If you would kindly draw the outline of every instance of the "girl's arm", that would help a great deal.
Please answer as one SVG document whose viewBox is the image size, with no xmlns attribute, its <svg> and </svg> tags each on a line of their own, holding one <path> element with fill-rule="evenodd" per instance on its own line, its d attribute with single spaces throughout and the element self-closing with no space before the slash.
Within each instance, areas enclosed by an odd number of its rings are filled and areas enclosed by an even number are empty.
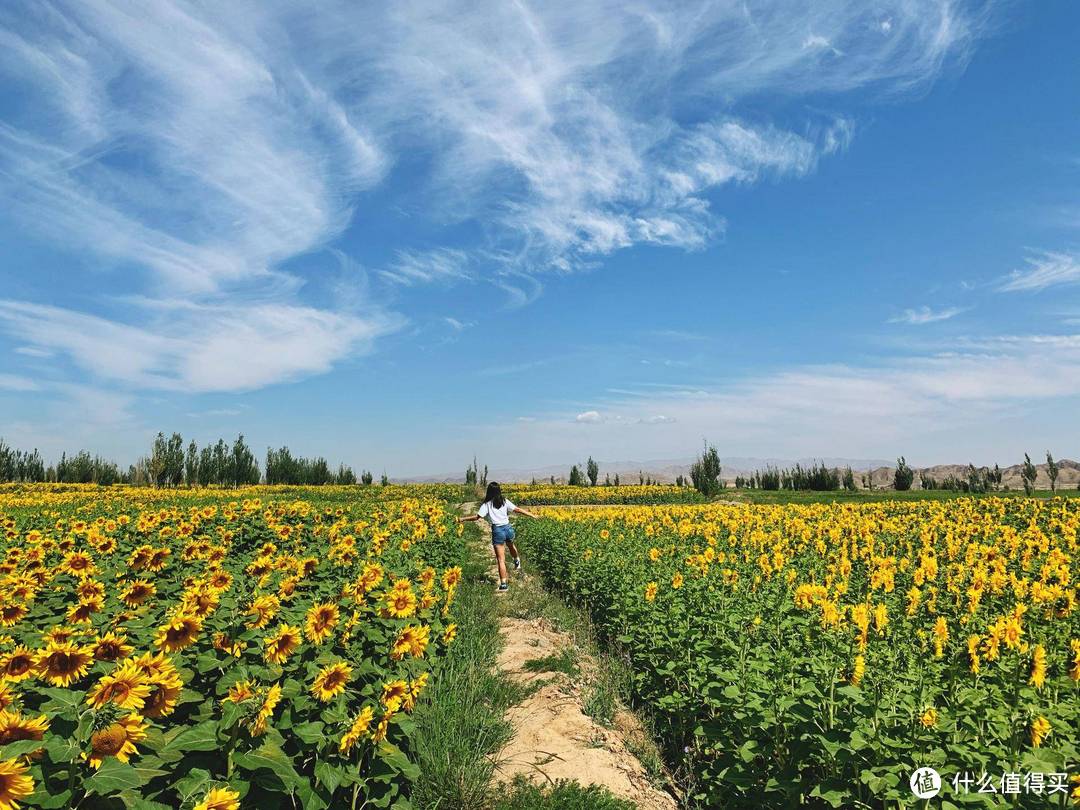
<svg viewBox="0 0 1080 810">
<path fill-rule="evenodd" d="M 457 517 L 457 523 L 472 522 L 476 521 L 480 519 L 479 515 L 474 515 L 466 517 Z"/>
<path fill-rule="evenodd" d="M 539 519 L 538 516 L 520 507 L 515 506 L 513 512 L 523 514 L 528 517 L 535 519 Z"/>
</svg>

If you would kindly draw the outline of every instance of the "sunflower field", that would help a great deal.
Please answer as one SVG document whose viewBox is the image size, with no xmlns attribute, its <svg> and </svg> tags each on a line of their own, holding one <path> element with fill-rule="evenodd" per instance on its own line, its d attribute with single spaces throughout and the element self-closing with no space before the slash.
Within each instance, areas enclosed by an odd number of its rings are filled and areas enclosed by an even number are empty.
<svg viewBox="0 0 1080 810">
<path fill-rule="evenodd" d="M 941 773 L 941 806 L 1061 807 L 1080 800 L 1080 611 L 1077 606 L 1079 501 L 988 498 L 930 502 L 892 501 L 860 504 L 671 506 L 544 510 L 544 520 L 522 526 L 519 540 L 552 589 L 588 609 L 602 638 L 629 666 L 632 696 L 650 718 L 689 804 L 704 807 L 910 807 L 909 775 L 918 767 L 931 766 Z"/>
<path fill-rule="evenodd" d="M 0 527 L 4 540 L 0 569 L 0 806 L 225 810 L 240 807 L 406 807 L 409 782 L 417 775 L 408 753 L 412 711 L 457 630 L 453 621 L 461 548 L 441 487 L 206 490 L 172 491 L 41 485 L 0 488 Z"/>
<path fill-rule="evenodd" d="M 513 502 L 523 505 L 636 505 L 685 504 L 702 502 L 704 498 L 693 488 L 668 484 L 656 484 L 605 486 L 569 486 L 561 484 L 533 484 L 529 485 L 507 485 L 506 490 L 511 493 Z"/>
</svg>

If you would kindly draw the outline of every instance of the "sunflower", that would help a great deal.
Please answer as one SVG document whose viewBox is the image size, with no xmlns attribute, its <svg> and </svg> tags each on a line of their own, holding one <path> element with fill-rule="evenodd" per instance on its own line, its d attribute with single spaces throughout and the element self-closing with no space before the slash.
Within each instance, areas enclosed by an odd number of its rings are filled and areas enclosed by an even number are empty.
<svg viewBox="0 0 1080 810">
<path fill-rule="evenodd" d="M 168 559 L 171 554 L 171 549 L 167 547 L 161 547 L 153 550 L 146 564 L 146 569 L 152 572 L 159 572 L 166 566 Z"/>
<path fill-rule="evenodd" d="M 182 679 L 170 663 L 168 670 L 149 676 L 147 681 L 150 691 L 143 708 L 143 715 L 152 718 L 159 718 L 171 714 L 175 709 L 184 685 Z"/>
<path fill-rule="evenodd" d="M 403 700 L 403 707 L 407 712 L 411 712 L 414 708 L 419 697 L 426 686 L 429 679 L 429 673 L 425 672 L 410 682 L 408 692 Z"/>
<path fill-rule="evenodd" d="M 183 596 L 181 603 L 181 610 L 204 620 L 217 609 L 221 598 L 216 591 L 205 585 L 198 585 Z"/>
<path fill-rule="evenodd" d="M 354 720 L 349 729 L 342 737 L 339 743 L 339 751 L 343 754 L 347 753 L 367 732 L 374 718 L 374 709 L 369 705 L 362 709 Z"/>
<path fill-rule="evenodd" d="M 91 617 L 93 613 L 100 612 L 103 606 L 102 600 L 97 597 L 82 601 L 68 610 L 67 616 L 67 620 L 72 623 L 92 624 Z"/>
<path fill-rule="evenodd" d="M 656 597 L 658 589 L 658 583 L 651 581 L 646 586 L 644 596 L 645 601 L 650 602 L 654 601 Z"/>
<path fill-rule="evenodd" d="M 91 734 L 91 751 L 87 759 L 92 767 L 99 768 L 107 757 L 114 757 L 122 762 L 128 762 L 131 756 L 139 752 L 135 744 L 145 738 L 148 725 L 139 714 L 130 714 Z"/>
<path fill-rule="evenodd" d="M 325 667 L 318 673 L 311 688 L 311 693 L 322 702 L 327 702 L 343 692 L 352 673 L 352 667 L 346 663 L 336 662 Z"/>
<path fill-rule="evenodd" d="M 337 605 L 330 603 L 314 604 L 307 612 L 305 622 L 305 634 L 312 643 L 320 644 L 331 635 L 339 619 L 340 613 Z"/>
<path fill-rule="evenodd" d="M 380 720 L 376 727 L 371 733 L 372 742 L 379 743 L 385 740 L 387 736 L 389 724 L 394 715 L 394 712 L 387 712 Z"/>
<path fill-rule="evenodd" d="M 134 608 L 156 595 L 156 585 L 146 580 L 140 579 L 136 579 L 131 581 L 121 593 L 119 597 L 122 602 L 130 608 Z"/>
<path fill-rule="evenodd" d="M 1045 738 L 1051 734 L 1052 727 L 1048 720 L 1042 716 L 1038 716 L 1032 723 L 1030 729 L 1031 743 L 1034 748 L 1040 747 Z"/>
<path fill-rule="evenodd" d="M 12 705 L 16 697 L 16 695 L 10 688 L 7 683 L 0 681 L 0 710 L 5 709 Z"/>
<path fill-rule="evenodd" d="M 276 706 L 281 698 L 281 689 L 279 685 L 275 683 L 266 691 L 262 699 L 262 702 L 250 727 L 250 733 L 254 736 L 258 736 L 266 732 L 267 722 L 271 717 Z"/>
<path fill-rule="evenodd" d="M 163 652 L 156 653 L 146 653 L 136 659 L 134 663 L 149 679 L 161 674 L 176 671 L 171 659 Z"/>
<path fill-rule="evenodd" d="M 938 723 L 938 713 L 935 707 L 928 707 L 920 716 L 920 721 L 923 726 L 927 728 L 932 728 Z"/>
<path fill-rule="evenodd" d="M 211 574 L 208 583 L 211 587 L 218 591 L 224 591 L 229 589 L 233 581 L 233 577 L 231 573 L 223 569 L 218 569 Z"/>
<path fill-rule="evenodd" d="M 51 643 L 36 656 L 36 666 L 37 674 L 56 686 L 66 687 L 83 677 L 86 673 L 92 661 L 92 654 L 89 647 L 80 646 L 70 642 Z"/>
<path fill-rule="evenodd" d="M 1045 682 L 1047 670 L 1046 659 L 1047 657 L 1045 647 L 1041 644 L 1036 644 L 1033 650 L 1032 661 L 1032 668 L 1029 683 L 1039 689 L 1041 689 Z"/>
<path fill-rule="evenodd" d="M 31 676 L 35 662 L 34 652 L 29 648 L 23 645 L 19 645 L 10 651 L 0 656 L 0 679 L 12 682 L 18 682 Z"/>
<path fill-rule="evenodd" d="M 240 806 L 239 799 L 240 795 L 239 792 L 227 787 L 217 787 L 210 790 L 202 800 L 195 806 L 194 810 L 238 810 Z"/>
<path fill-rule="evenodd" d="M 108 632 L 89 644 L 96 661 L 115 661 L 129 656 L 135 648 L 127 642 L 127 635 Z"/>
<path fill-rule="evenodd" d="M 179 614 L 170 619 L 168 623 L 159 628 L 155 640 L 155 644 L 167 652 L 177 652 L 193 644 L 197 639 L 202 627 L 202 620 L 195 616 L 187 614 Z"/>
<path fill-rule="evenodd" d="M 242 641 L 234 641 L 226 633 L 218 631 L 213 635 L 213 644 L 215 649 L 233 656 L 239 658 L 246 648 L 246 643 Z"/>
<path fill-rule="evenodd" d="M 153 554 L 154 550 L 150 545 L 142 545 L 134 549 L 128 559 L 128 566 L 133 570 L 141 570 L 146 567 Z"/>
<path fill-rule="evenodd" d="M 253 687 L 252 681 L 248 680 L 244 680 L 236 683 L 230 687 L 226 696 L 222 700 L 222 702 L 231 702 L 238 703 L 249 699 L 255 695 Z"/>
<path fill-rule="evenodd" d="M 261 628 L 266 626 L 277 614 L 280 609 L 280 601 L 276 596 L 270 595 L 256 597 L 246 613 L 255 617 L 251 622 L 248 622 L 248 627 L 255 628 Z"/>
<path fill-rule="evenodd" d="M 442 638 L 443 643 L 447 645 L 451 644 L 455 639 L 457 634 L 458 626 L 456 623 L 452 623 L 447 625 L 443 633 Z"/>
<path fill-rule="evenodd" d="M 358 589 L 361 594 L 370 591 L 379 585 L 384 577 L 384 571 L 379 563 L 368 563 L 365 566 L 357 582 Z"/>
<path fill-rule="evenodd" d="M 416 612 L 417 600 L 411 589 L 400 589 L 396 587 L 386 592 L 384 596 L 384 614 L 392 618 L 408 618 Z"/>
<path fill-rule="evenodd" d="M 10 627 L 15 625 L 27 615 L 28 611 L 26 604 L 21 602 L 15 603 L 5 601 L 0 606 L 0 625 L 6 627 Z"/>
<path fill-rule="evenodd" d="M 88 553 L 81 551 L 71 551 L 65 557 L 59 567 L 60 572 L 69 574 L 81 579 L 89 576 L 97 570 L 93 559 Z"/>
<path fill-rule="evenodd" d="M 0 762 L 0 810 L 19 810 L 18 800 L 24 799 L 34 792 L 34 779 L 28 774 L 28 765 L 17 757 Z"/>
<path fill-rule="evenodd" d="M 91 599 L 104 599 L 105 595 L 105 588 L 104 584 L 91 578 L 86 578 L 76 587 L 76 592 L 80 599 L 84 601 Z"/>
<path fill-rule="evenodd" d="M 265 646 L 264 657 L 265 661 L 282 664 L 289 656 L 301 643 L 300 628 L 286 624 L 281 624 L 273 635 L 266 638 L 264 642 Z"/>
<path fill-rule="evenodd" d="M 42 740 L 45 732 L 49 729 L 49 720 L 44 714 L 36 718 L 23 716 L 21 712 L 5 709 L 0 712 L 0 745 L 6 745 L 13 742 L 25 740 Z"/>
<path fill-rule="evenodd" d="M 138 710 L 142 708 L 151 691 L 145 675 L 136 662 L 128 661 L 120 665 L 110 674 L 103 676 L 87 695 L 87 703 L 97 709 L 109 703 L 113 703 L 123 709 Z"/>
<path fill-rule="evenodd" d="M 381 701 L 389 713 L 395 713 L 400 709 L 403 701 L 408 692 L 408 684 L 403 680 L 398 679 L 384 684 Z"/>
</svg>

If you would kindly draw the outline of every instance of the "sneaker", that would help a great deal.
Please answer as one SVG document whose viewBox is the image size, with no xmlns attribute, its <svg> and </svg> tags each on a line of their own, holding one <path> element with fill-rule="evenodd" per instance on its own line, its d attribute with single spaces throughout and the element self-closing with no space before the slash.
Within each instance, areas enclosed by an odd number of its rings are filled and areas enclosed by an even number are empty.
<svg viewBox="0 0 1080 810">
<path fill-rule="evenodd" d="M 501 592 L 509 591 L 509 586 L 508 582 L 501 582 L 497 590 Z"/>
<path fill-rule="evenodd" d="M 521 562 L 520 557 L 513 559 L 513 566 L 515 570 L 520 570 L 521 568 Z"/>
</svg>

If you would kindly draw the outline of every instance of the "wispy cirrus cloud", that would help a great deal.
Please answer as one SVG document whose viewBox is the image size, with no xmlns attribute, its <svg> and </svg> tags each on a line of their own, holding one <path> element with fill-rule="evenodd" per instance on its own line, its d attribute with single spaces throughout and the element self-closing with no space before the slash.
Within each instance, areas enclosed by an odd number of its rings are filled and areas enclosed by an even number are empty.
<svg viewBox="0 0 1080 810">
<path fill-rule="evenodd" d="M 951 319 L 967 311 L 969 308 L 953 307 L 935 310 L 926 305 L 915 309 L 907 309 L 901 314 L 889 319 L 888 323 L 897 323 L 911 325 L 922 325 L 939 322 Z"/>
<path fill-rule="evenodd" d="M 1017 292 L 1024 291 L 1037 292 L 1052 286 L 1080 283 L 1080 260 L 1075 254 L 1056 252 L 1044 252 L 1026 258 L 1027 267 L 1013 271 L 998 287 L 1001 292 Z"/>
<path fill-rule="evenodd" d="M 1002 421 L 1054 403 L 1070 403 L 1080 396 L 1080 334 L 1046 334 L 957 337 L 955 351 L 908 356 L 859 366 L 840 364 L 796 366 L 770 373 L 749 375 L 725 385 L 681 386 L 641 386 L 639 390 L 612 391 L 613 396 L 588 411 L 541 415 L 527 433 L 511 423 L 505 425 L 498 441 L 542 457 L 567 456 L 580 446 L 582 425 L 588 426 L 591 452 L 611 458 L 621 457 L 627 445 L 627 427 L 662 419 L 669 427 L 659 432 L 645 431 L 634 435 L 635 452 L 665 458 L 682 446 L 687 456 L 699 449 L 702 437 L 731 453 L 777 454 L 783 449 L 809 457 L 831 451 L 857 455 L 887 455 L 905 446 L 922 446 L 934 462 L 956 461 L 948 452 L 986 453 L 983 436 Z M 1051 440 L 1057 428 L 1049 425 L 1044 432 L 1031 425 L 1007 439 L 1015 454 L 1032 435 Z"/>
<path fill-rule="evenodd" d="M 61 308 L 0 300 L 0 329 L 48 350 L 63 352 L 82 370 L 97 378 L 128 384 L 134 388 L 197 392 L 249 390 L 326 371 L 334 362 L 370 346 L 372 340 L 400 326 L 395 320 L 359 319 L 312 308 L 274 304 L 241 307 L 188 305 L 163 309 L 161 322 L 149 327 L 133 326 Z"/>
<path fill-rule="evenodd" d="M 428 229 L 467 223 L 477 235 L 469 247 L 402 244 L 378 278 L 395 287 L 492 277 L 518 305 L 539 294 L 538 273 L 586 268 L 614 251 L 640 244 L 700 249 L 726 226 L 709 197 L 719 187 L 804 175 L 850 142 L 855 124 L 844 114 L 748 115 L 740 104 L 763 93 L 787 98 L 865 88 L 893 95 L 930 83 L 949 62 L 963 64 L 980 32 L 981 16 L 959 0 L 888 0 L 871 8 L 855 0 L 833 0 L 794 7 L 780 0 L 692 7 L 653 2 L 628 6 L 611 0 L 545 5 L 413 1 L 366 7 L 338 0 L 307 6 L 278 2 L 199 5 L 121 0 L 39 3 L 17 0 L 0 8 L 0 77 L 10 89 L 0 122 L 0 195 L 5 219 L 82 259 L 80 266 L 110 273 L 127 291 L 160 302 L 121 316 L 49 308 L 45 318 L 64 339 L 33 329 L 34 349 L 68 356 L 82 372 L 137 387 L 192 386 L 193 390 L 248 389 L 326 371 L 401 321 L 370 299 L 317 307 L 304 294 L 313 281 L 288 263 L 332 245 L 364 214 L 372 192 L 396 183 L 395 166 L 407 159 L 406 193 Z M 31 303 L 8 301 L 3 315 L 8 325 L 24 322 Z M 178 321 L 160 315 L 167 308 L 184 314 Z"/>
</svg>

